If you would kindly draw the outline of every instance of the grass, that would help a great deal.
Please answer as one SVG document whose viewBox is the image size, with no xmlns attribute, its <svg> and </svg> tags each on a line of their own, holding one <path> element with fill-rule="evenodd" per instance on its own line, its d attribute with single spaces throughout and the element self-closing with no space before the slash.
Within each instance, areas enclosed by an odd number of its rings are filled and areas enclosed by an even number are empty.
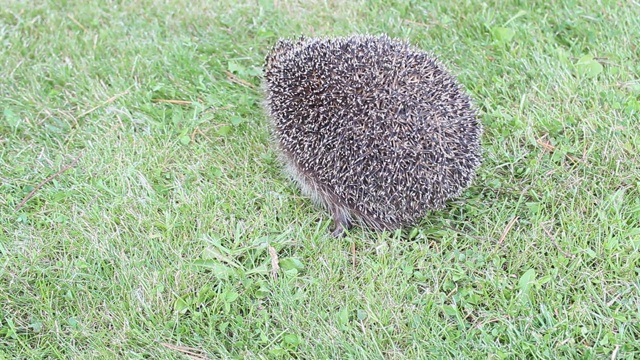
<svg viewBox="0 0 640 360">
<path fill-rule="evenodd" d="M 152 1 L 7 1 L 0 14 L 0 358 L 273 358 L 413 359 L 418 358 L 596 358 L 631 359 L 640 357 L 640 49 L 640 5 L 635 1 L 486 2 L 316 1 Z M 442 211 L 430 214 L 419 227 L 400 233 L 373 233 L 359 228 L 340 241 L 328 237 L 329 215 L 311 204 L 282 173 L 269 142 L 268 124 L 261 107 L 260 70 L 265 53 L 280 36 L 341 35 L 366 32 L 400 37 L 439 56 L 473 95 L 485 124 L 484 163 L 472 188 Z M 272 277 L 274 254 L 279 260 L 278 278 Z M 34 195 L 16 211 L 17 206 L 35 189 Z"/>
</svg>

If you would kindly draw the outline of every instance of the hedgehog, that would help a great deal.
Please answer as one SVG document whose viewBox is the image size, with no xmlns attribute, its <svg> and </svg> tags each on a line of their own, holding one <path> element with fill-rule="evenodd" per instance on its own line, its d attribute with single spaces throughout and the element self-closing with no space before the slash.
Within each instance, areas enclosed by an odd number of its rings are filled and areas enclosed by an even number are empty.
<svg viewBox="0 0 640 360">
<path fill-rule="evenodd" d="M 333 217 L 333 236 L 340 237 L 355 223 L 378 230 L 393 230 L 417 224 L 430 211 L 442 209 L 448 199 L 457 196 L 470 185 L 482 160 L 480 142 L 482 127 L 473 104 L 458 82 L 435 57 L 411 46 L 408 42 L 392 39 L 387 36 L 355 35 L 349 37 L 280 39 L 266 56 L 263 72 L 264 103 L 271 125 L 275 145 L 287 171 L 305 194 L 327 209 Z"/>
</svg>

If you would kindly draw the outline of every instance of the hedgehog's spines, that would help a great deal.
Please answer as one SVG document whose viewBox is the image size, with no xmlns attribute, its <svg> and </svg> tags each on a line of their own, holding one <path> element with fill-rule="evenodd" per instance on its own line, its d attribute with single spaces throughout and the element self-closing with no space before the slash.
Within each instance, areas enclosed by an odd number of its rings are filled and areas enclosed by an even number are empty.
<svg viewBox="0 0 640 360">
<path fill-rule="evenodd" d="M 435 58 L 413 48 L 406 42 L 395 41 L 385 36 L 358 35 L 344 38 L 304 38 L 279 41 L 265 58 L 265 74 L 266 108 L 271 118 L 278 147 L 290 173 L 305 192 L 332 212 L 337 234 L 350 225 L 351 219 L 358 220 L 376 229 L 392 229 L 413 223 L 423 216 L 427 210 L 442 208 L 447 199 L 458 194 L 469 185 L 481 160 L 479 141 L 482 129 L 470 100 L 455 80 Z"/>
</svg>

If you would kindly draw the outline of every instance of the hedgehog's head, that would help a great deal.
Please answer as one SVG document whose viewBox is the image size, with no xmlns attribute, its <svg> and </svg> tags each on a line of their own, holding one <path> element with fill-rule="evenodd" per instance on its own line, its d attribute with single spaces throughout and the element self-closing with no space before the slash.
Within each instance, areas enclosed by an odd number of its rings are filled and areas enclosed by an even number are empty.
<svg viewBox="0 0 640 360">
<path fill-rule="evenodd" d="M 290 40 L 286 39 L 281 39 L 277 41 L 277 42 L 269 52 L 265 59 L 265 69 L 268 71 L 273 68 L 274 65 L 280 63 L 283 56 L 290 55 L 295 46 L 303 42 L 306 38 L 302 36 L 295 41 Z"/>
<path fill-rule="evenodd" d="M 271 69 L 279 60 L 280 56 L 286 53 L 293 48 L 294 44 L 289 40 L 279 40 L 269 52 L 265 59 L 265 69 Z"/>
</svg>

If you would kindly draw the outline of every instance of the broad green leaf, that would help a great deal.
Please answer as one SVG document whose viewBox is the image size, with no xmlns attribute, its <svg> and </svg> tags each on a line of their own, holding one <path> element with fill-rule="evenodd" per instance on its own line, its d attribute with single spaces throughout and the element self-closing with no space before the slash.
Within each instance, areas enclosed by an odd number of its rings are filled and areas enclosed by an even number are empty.
<svg viewBox="0 0 640 360">
<path fill-rule="evenodd" d="M 9 108 L 5 108 L 3 112 L 4 117 L 6 121 L 10 127 L 15 127 L 17 126 L 19 121 L 19 117 Z"/>
<path fill-rule="evenodd" d="M 493 37 L 498 41 L 504 43 L 510 42 L 513 38 L 515 34 L 515 33 L 512 29 L 501 27 L 494 27 L 492 30 Z"/>
<path fill-rule="evenodd" d="M 587 54 L 583 56 L 577 61 L 576 66 L 577 71 L 579 75 L 591 78 L 595 77 L 603 71 L 603 66 L 598 62 L 594 59 L 592 55 Z"/>
<path fill-rule="evenodd" d="M 231 119 L 230 121 L 233 126 L 237 126 L 243 123 L 244 121 L 244 119 L 242 117 L 236 116 L 232 118 Z"/>
<path fill-rule="evenodd" d="M 296 258 L 291 257 L 280 260 L 279 264 L 282 269 L 284 270 L 288 270 L 295 269 L 299 271 L 301 271 L 304 267 L 303 263 L 298 259 Z"/>
<path fill-rule="evenodd" d="M 224 125 L 219 128 L 218 127 L 217 133 L 222 136 L 226 136 L 227 135 L 231 132 L 232 128 L 232 127 L 228 125 Z"/>
<path fill-rule="evenodd" d="M 293 334 L 286 334 L 288 335 L 284 335 L 283 339 L 284 343 L 288 344 L 289 345 L 295 346 L 299 345 L 301 341 L 299 337 L 297 335 Z"/>
<path fill-rule="evenodd" d="M 189 307 L 187 303 L 184 299 L 178 297 L 174 303 L 174 310 L 179 313 L 183 314 L 186 313 Z"/>
<path fill-rule="evenodd" d="M 216 177 L 219 177 L 223 175 L 223 174 L 222 170 L 218 167 L 212 167 L 211 170 L 211 174 Z"/>
<path fill-rule="evenodd" d="M 236 300 L 239 296 L 239 293 L 232 291 L 228 292 L 226 292 L 222 295 L 224 295 L 224 301 L 227 302 L 232 302 Z"/>
<path fill-rule="evenodd" d="M 443 310 L 445 313 L 446 314 L 450 316 L 456 316 L 458 315 L 458 311 L 455 307 L 448 305 L 443 305 Z"/>
<path fill-rule="evenodd" d="M 518 288 L 524 293 L 528 293 L 529 290 L 535 281 L 536 277 L 536 273 L 534 269 L 528 269 L 520 278 L 518 284 Z"/>
<path fill-rule="evenodd" d="M 244 75 L 246 72 L 246 68 L 242 65 L 235 62 L 230 61 L 228 64 L 227 68 L 229 72 L 240 75 Z"/>
<path fill-rule="evenodd" d="M 341 325 L 345 325 L 347 324 L 349 320 L 349 316 L 347 308 L 342 308 L 336 315 L 338 321 Z"/>
</svg>

